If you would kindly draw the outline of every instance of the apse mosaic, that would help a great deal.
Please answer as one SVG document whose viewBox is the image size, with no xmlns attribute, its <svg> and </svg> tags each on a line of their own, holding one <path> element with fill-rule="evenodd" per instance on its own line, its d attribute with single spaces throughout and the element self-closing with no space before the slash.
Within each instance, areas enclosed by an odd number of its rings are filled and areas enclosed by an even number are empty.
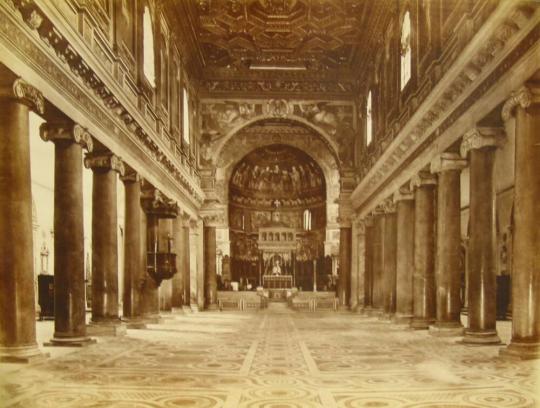
<svg viewBox="0 0 540 408">
<path fill-rule="evenodd" d="M 457 407 L 464 408 L 531 408 L 539 406 L 538 362 L 505 360 L 498 357 L 499 347 L 487 346 L 469 347 L 457 344 L 455 338 L 436 338 L 423 331 L 408 331 L 403 327 L 356 315 L 337 313 L 294 313 L 283 303 L 274 303 L 265 312 L 210 312 L 188 315 L 169 315 L 162 323 L 143 330 L 128 330 L 127 336 L 119 338 L 99 338 L 99 343 L 38 364 L 1 370 L 0 399 L 3 407 L 31 408 L 60 407 L 162 408 L 167 407 L 287 408 L 291 407 L 354 408 L 362 407 L 411 408 Z"/>
</svg>

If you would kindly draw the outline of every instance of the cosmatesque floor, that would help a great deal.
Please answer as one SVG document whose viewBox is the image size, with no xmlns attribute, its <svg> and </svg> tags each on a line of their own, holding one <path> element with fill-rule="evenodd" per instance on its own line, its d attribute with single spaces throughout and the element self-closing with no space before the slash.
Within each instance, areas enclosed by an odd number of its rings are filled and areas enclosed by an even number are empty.
<svg viewBox="0 0 540 408">
<path fill-rule="evenodd" d="M 52 357 L 45 362 L 28 366 L 0 365 L 0 406 L 27 408 L 56 407 L 97 408 L 220 407 L 271 408 L 302 407 L 413 407 L 417 408 L 438 407 L 454 408 L 491 407 L 540 407 L 538 363 L 502 360 L 497 357 L 499 346 L 469 347 L 456 343 L 456 338 L 436 338 L 423 331 L 411 331 L 389 323 L 349 313 L 304 313 L 271 310 L 251 313 L 229 312 L 207 312 L 189 315 L 172 315 L 144 330 L 128 330 L 126 337 L 114 338 L 100 337 L 97 344 L 81 349 L 48 349 Z M 52 330 L 52 322 L 38 322 L 40 334 Z"/>
</svg>

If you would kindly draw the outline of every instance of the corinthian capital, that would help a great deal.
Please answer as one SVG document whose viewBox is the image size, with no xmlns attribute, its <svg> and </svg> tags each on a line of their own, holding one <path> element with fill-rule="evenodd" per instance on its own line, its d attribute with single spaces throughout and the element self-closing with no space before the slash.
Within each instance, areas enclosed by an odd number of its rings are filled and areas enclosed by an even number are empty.
<svg viewBox="0 0 540 408">
<path fill-rule="evenodd" d="M 38 114 L 43 115 L 45 110 L 45 105 L 42 93 L 21 78 L 16 78 L 11 85 L 3 86 L 0 90 L 0 96 L 15 99 L 28 106 Z"/>
<path fill-rule="evenodd" d="M 460 155 L 456 153 L 444 152 L 434 158 L 431 163 L 430 167 L 431 173 L 439 173 L 449 171 L 459 171 L 467 166 L 467 160 L 463 159 Z"/>
<path fill-rule="evenodd" d="M 503 129 L 498 127 L 475 127 L 463 135 L 463 140 L 460 149 L 461 156 L 466 158 L 470 151 L 490 147 L 495 147 L 493 148 L 501 147 L 505 141 L 505 134 Z"/>
<path fill-rule="evenodd" d="M 93 143 L 92 138 L 88 131 L 80 125 L 68 122 L 61 122 L 57 123 L 53 122 L 45 122 L 40 127 L 40 136 L 42 140 L 55 142 L 60 141 L 67 141 L 79 144 L 89 152 L 92 152 L 93 148 Z"/>
<path fill-rule="evenodd" d="M 513 115 L 515 108 L 519 106 L 524 109 L 528 108 L 531 104 L 540 102 L 540 87 L 536 87 L 524 85 L 520 88 L 512 93 L 509 99 L 504 103 L 501 114 L 503 121 L 506 121 Z"/>
<path fill-rule="evenodd" d="M 85 167 L 92 169 L 94 171 L 105 171 L 112 170 L 118 172 L 122 176 L 125 172 L 125 168 L 122 160 L 117 156 L 111 153 L 97 153 L 93 154 L 90 154 L 86 156 L 84 161 Z"/>
</svg>

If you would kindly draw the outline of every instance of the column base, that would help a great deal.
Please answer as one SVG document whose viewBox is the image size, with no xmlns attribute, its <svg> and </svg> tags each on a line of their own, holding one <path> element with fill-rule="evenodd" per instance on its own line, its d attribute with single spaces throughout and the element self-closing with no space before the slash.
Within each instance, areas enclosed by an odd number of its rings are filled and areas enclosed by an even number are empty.
<svg viewBox="0 0 540 408">
<path fill-rule="evenodd" d="M 85 347 L 97 343 L 97 340 L 90 337 L 85 336 L 77 337 L 58 337 L 54 336 L 49 342 L 44 343 L 44 346 L 49 347 Z"/>
<path fill-rule="evenodd" d="M 430 326 L 434 323 L 434 319 L 427 319 L 415 317 L 413 317 L 410 323 L 410 327 L 415 330 L 428 330 Z"/>
<path fill-rule="evenodd" d="M 172 314 L 179 315 L 183 314 L 185 313 L 184 308 L 184 306 L 179 306 L 177 307 L 173 307 L 172 310 Z"/>
<path fill-rule="evenodd" d="M 6 347 L 0 347 L 0 362 L 9 363 L 21 363 L 26 364 L 44 361 L 50 356 L 49 353 L 45 353 L 40 350 L 35 344 L 30 346 Z"/>
<path fill-rule="evenodd" d="M 182 309 L 184 313 L 185 314 L 192 314 L 193 312 L 190 306 L 186 305 L 184 305 L 183 307 L 182 305 Z"/>
<path fill-rule="evenodd" d="M 434 336 L 441 337 L 459 337 L 463 336 L 464 332 L 464 328 L 461 323 L 455 322 L 436 322 L 435 324 L 429 327 L 429 334 Z"/>
<path fill-rule="evenodd" d="M 513 340 L 507 347 L 500 350 L 499 355 L 504 358 L 516 359 L 525 360 L 540 359 L 540 343 L 530 343 L 520 342 Z"/>
<path fill-rule="evenodd" d="M 190 304 L 190 308 L 192 313 L 197 313 L 199 312 L 199 308 L 198 304 Z"/>
<path fill-rule="evenodd" d="M 460 343 L 468 345 L 501 345 L 502 343 L 498 335 L 497 334 L 496 330 L 482 331 L 472 331 L 465 329 L 464 336 Z"/>
<path fill-rule="evenodd" d="M 406 325 L 410 325 L 411 322 L 413 318 L 413 315 L 411 315 L 396 313 L 392 318 L 392 323 L 399 325 L 403 324 Z"/>
<path fill-rule="evenodd" d="M 91 322 L 87 327 L 87 334 L 95 336 L 124 336 L 127 332 L 126 325 L 122 324 L 120 320 L 112 322 L 110 321 L 105 321 Z"/>
</svg>

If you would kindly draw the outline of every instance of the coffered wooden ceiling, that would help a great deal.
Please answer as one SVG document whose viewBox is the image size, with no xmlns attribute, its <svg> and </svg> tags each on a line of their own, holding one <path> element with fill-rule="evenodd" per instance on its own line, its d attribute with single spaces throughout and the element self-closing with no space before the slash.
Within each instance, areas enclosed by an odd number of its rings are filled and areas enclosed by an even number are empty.
<svg viewBox="0 0 540 408">
<path fill-rule="evenodd" d="M 359 79 L 362 70 L 366 70 L 374 58 L 374 52 L 378 46 L 396 3 L 396 0 L 189 0 L 177 2 L 179 13 L 187 13 L 190 24 L 196 50 L 194 50 L 204 80 L 243 80 L 270 79 L 325 80 L 346 82 Z"/>
</svg>

